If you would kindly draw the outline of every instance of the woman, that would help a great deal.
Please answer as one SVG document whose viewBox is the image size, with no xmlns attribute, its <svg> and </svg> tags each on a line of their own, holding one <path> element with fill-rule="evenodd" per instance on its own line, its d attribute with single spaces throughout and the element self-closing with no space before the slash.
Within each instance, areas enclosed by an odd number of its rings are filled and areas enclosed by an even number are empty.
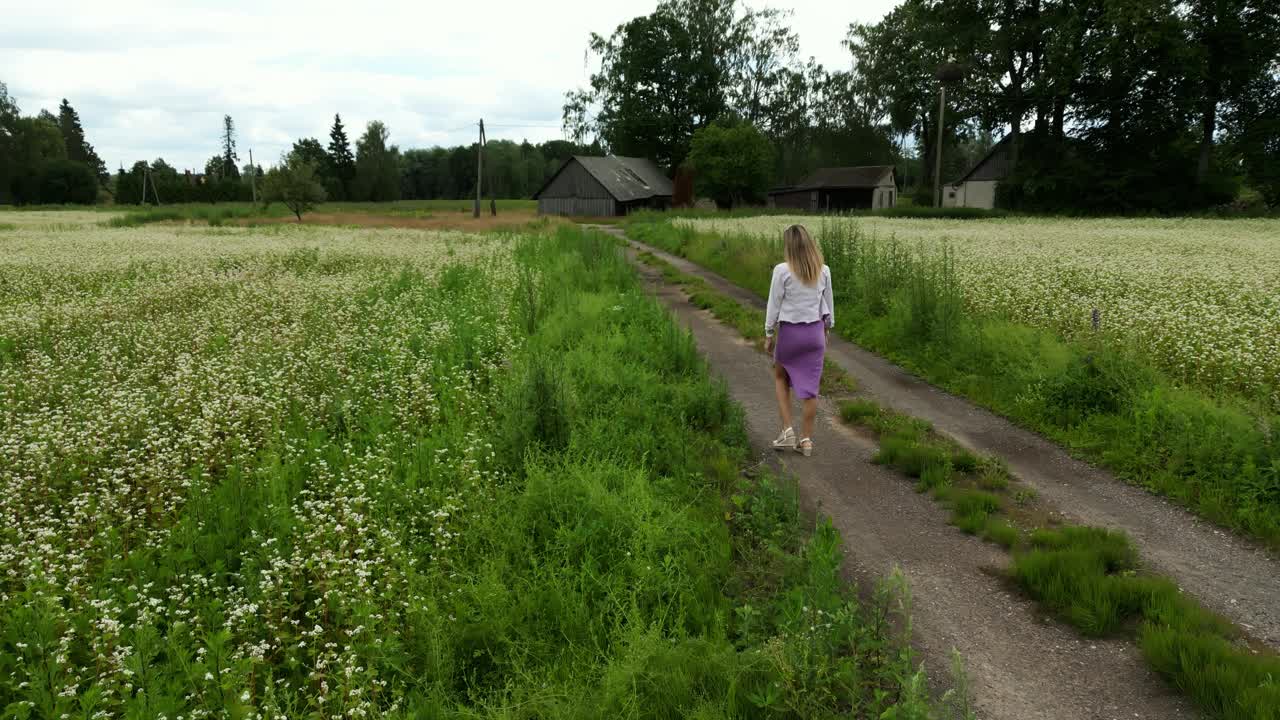
<svg viewBox="0 0 1280 720">
<path fill-rule="evenodd" d="M 800 225 L 792 225 L 783 232 L 785 262 L 776 265 L 773 271 L 765 324 L 766 351 L 773 353 L 775 388 L 784 430 L 773 443 L 775 450 L 794 449 L 810 457 L 813 447 L 812 436 L 825 352 L 827 335 L 834 323 L 830 269 L 824 264 L 822 253 L 806 228 Z M 803 401 L 802 434 L 798 440 L 792 424 L 791 390 Z"/>
</svg>

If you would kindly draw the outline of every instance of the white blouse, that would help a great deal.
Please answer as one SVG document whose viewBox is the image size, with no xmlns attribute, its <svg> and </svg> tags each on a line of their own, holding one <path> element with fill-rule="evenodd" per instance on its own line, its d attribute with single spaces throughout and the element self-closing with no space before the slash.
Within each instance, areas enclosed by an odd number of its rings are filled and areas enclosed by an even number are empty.
<svg viewBox="0 0 1280 720">
<path fill-rule="evenodd" d="M 828 328 L 834 327 L 834 315 L 830 268 L 824 265 L 819 279 L 815 286 L 805 286 L 793 273 L 786 262 L 777 264 L 773 271 L 767 307 L 765 326 L 765 335 L 772 337 L 779 322 L 798 323 L 808 323 L 823 320 Z"/>
</svg>

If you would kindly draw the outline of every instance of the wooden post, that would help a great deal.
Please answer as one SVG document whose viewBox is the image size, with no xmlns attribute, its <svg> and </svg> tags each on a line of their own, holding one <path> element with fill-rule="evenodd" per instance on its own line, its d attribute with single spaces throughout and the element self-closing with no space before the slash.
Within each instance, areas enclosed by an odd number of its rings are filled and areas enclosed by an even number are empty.
<svg viewBox="0 0 1280 720">
<path fill-rule="evenodd" d="M 934 178 L 935 192 L 935 207 L 942 207 L 942 190 L 940 181 L 941 173 L 942 148 L 944 133 L 945 97 L 945 84 L 940 82 L 940 97 L 938 123 L 937 143 Z"/>
<path fill-rule="evenodd" d="M 480 215 L 482 185 L 483 173 L 483 154 L 484 130 L 483 119 L 480 119 L 479 126 L 479 134 L 477 148 L 477 168 L 476 195 L 473 210 L 473 218 L 479 219 Z"/>
</svg>

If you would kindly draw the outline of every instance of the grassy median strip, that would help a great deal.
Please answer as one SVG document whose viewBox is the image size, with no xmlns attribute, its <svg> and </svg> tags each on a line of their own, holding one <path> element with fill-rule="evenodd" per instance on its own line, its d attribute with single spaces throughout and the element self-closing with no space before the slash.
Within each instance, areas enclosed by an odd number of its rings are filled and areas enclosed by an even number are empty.
<svg viewBox="0 0 1280 720">
<path fill-rule="evenodd" d="M 1008 576 L 1028 595 L 1088 637 L 1134 636 L 1150 666 L 1190 697 L 1208 716 L 1225 720 L 1258 720 L 1276 717 L 1280 709 L 1280 658 L 1262 646 L 1254 647 L 1234 625 L 1183 594 L 1174 582 L 1143 569 L 1136 550 L 1125 533 L 1094 527 L 1063 525 L 1038 506 L 1034 494 L 1018 482 L 998 459 L 978 456 L 935 432 L 928 423 L 883 408 L 866 398 L 841 403 L 840 414 L 844 422 L 870 430 L 881 443 L 875 460 L 917 480 L 917 490 L 930 493 L 952 510 L 951 522 L 966 533 L 978 535 L 1013 552 Z"/>
</svg>

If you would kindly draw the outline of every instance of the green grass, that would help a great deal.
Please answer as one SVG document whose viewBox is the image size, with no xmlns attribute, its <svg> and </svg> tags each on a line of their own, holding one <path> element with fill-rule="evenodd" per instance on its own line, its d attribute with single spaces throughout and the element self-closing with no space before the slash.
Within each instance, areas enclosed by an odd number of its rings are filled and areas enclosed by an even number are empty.
<svg viewBox="0 0 1280 720">
<path fill-rule="evenodd" d="M 806 526 L 793 484 L 769 475 L 743 476 L 747 447 L 742 412 L 710 374 L 691 337 L 645 292 L 609 237 L 572 230 L 518 240 L 513 262 L 451 261 L 435 275 L 380 258 L 306 248 L 306 229 L 296 229 L 301 248 L 276 255 L 173 261 L 187 294 L 168 295 L 174 277 L 159 275 L 164 301 L 156 306 L 145 272 L 91 268 L 81 280 L 120 294 L 109 310 L 129 319 L 118 339 L 108 322 L 61 326 L 39 355 L 43 375 L 67 361 L 87 373 L 102 365 L 118 390 L 132 364 L 167 360 L 135 345 L 163 328 L 183 349 L 183 401 L 163 404 L 164 416 L 181 435 L 182 403 L 250 376 L 260 389 L 279 366 L 305 374 L 302 393 L 252 406 L 266 415 L 261 445 L 225 426 L 229 450 L 210 441 L 189 471 L 145 487 L 171 492 L 100 532 L 49 536 L 84 581 L 68 585 L 47 580 L 38 566 L 0 580 L 0 705 L 15 717 L 110 716 L 312 716 L 551 718 L 929 717 L 932 712 L 923 673 L 895 628 L 908 624 L 893 584 L 863 603 L 841 581 L 841 539 L 829 523 Z M 52 468 L 51 481 L 20 498 L 39 505 L 99 470 L 110 475 L 119 453 L 91 451 Z M 245 316 L 261 303 L 300 302 L 267 309 L 257 322 L 293 322 L 287 337 L 267 332 L 249 367 L 223 366 L 202 384 L 195 369 L 218 363 L 255 337 Z M 57 399 L 96 416 L 112 410 L 67 388 Z M 235 342 L 219 331 L 199 335 L 214 308 L 225 308 Z M 155 383 L 131 402 L 119 424 L 131 434 L 137 406 L 167 388 Z M 228 283 L 214 269 L 234 260 L 264 269 Z M 333 277 L 343 277 L 341 309 L 316 294 Z M 227 408 L 250 402 L 248 385 L 227 390 Z M 0 351 L 0 371 L 35 356 Z M 126 673 L 102 659 L 119 651 Z M 167 374 L 147 372 L 138 382 L 159 383 Z M 84 296 L 74 282 L 53 290 Z"/>
<path fill-rule="evenodd" d="M 983 527 L 979 533 L 983 539 L 990 541 L 1010 551 L 1022 541 L 1020 530 L 1003 518 L 988 516 Z"/>
<path fill-rule="evenodd" d="M 1002 508 L 1002 499 L 998 496 L 981 490 L 961 489 L 952 492 L 948 498 L 953 514 L 952 523 L 968 534 L 981 534 L 986 528 L 991 516 L 1000 512 Z"/>
<path fill-rule="evenodd" d="M 952 257 L 927 255 L 893 240 L 861 236 L 848 224 L 839 224 L 824 235 L 824 250 L 837 290 L 837 333 L 889 358 L 936 385 L 966 397 L 1064 445 L 1074 453 L 1107 468 L 1125 480 L 1171 498 L 1204 517 L 1280 548 L 1280 416 L 1247 398 L 1216 394 L 1175 383 L 1122 344 L 1091 340 L 1067 341 L 1052 333 L 993 317 L 973 316 L 962 302 Z M 631 218 L 627 231 L 631 237 L 696 262 L 762 297 L 767 294 L 771 268 L 782 254 L 777 241 L 701 233 L 650 216 Z"/>
<path fill-rule="evenodd" d="M 1171 580 L 1143 573 L 1136 550 L 1124 533 L 1099 528 L 1075 526 L 1023 528 L 1008 513 L 1009 499 L 1020 505 L 1033 496 L 1023 489 L 1012 490 L 1008 471 L 1001 462 L 977 457 L 865 398 L 841 403 L 842 420 L 872 429 L 880 435 L 880 460 L 919 480 L 916 488 L 931 492 L 952 509 L 951 523 L 966 533 L 979 536 L 1012 552 L 1009 576 L 1029 596 L 1088 637 L 1127 635 L 1136 639 L 1149 665 L 1191 698 L 1210 717 L 1225 720 L 1249 720 L 1275 717 L 1280 711 L 1280 658 L 1268 649 L 1255 650 L 1242 644 L 1238 628 L 1183 594 Z"/>
</svg>

